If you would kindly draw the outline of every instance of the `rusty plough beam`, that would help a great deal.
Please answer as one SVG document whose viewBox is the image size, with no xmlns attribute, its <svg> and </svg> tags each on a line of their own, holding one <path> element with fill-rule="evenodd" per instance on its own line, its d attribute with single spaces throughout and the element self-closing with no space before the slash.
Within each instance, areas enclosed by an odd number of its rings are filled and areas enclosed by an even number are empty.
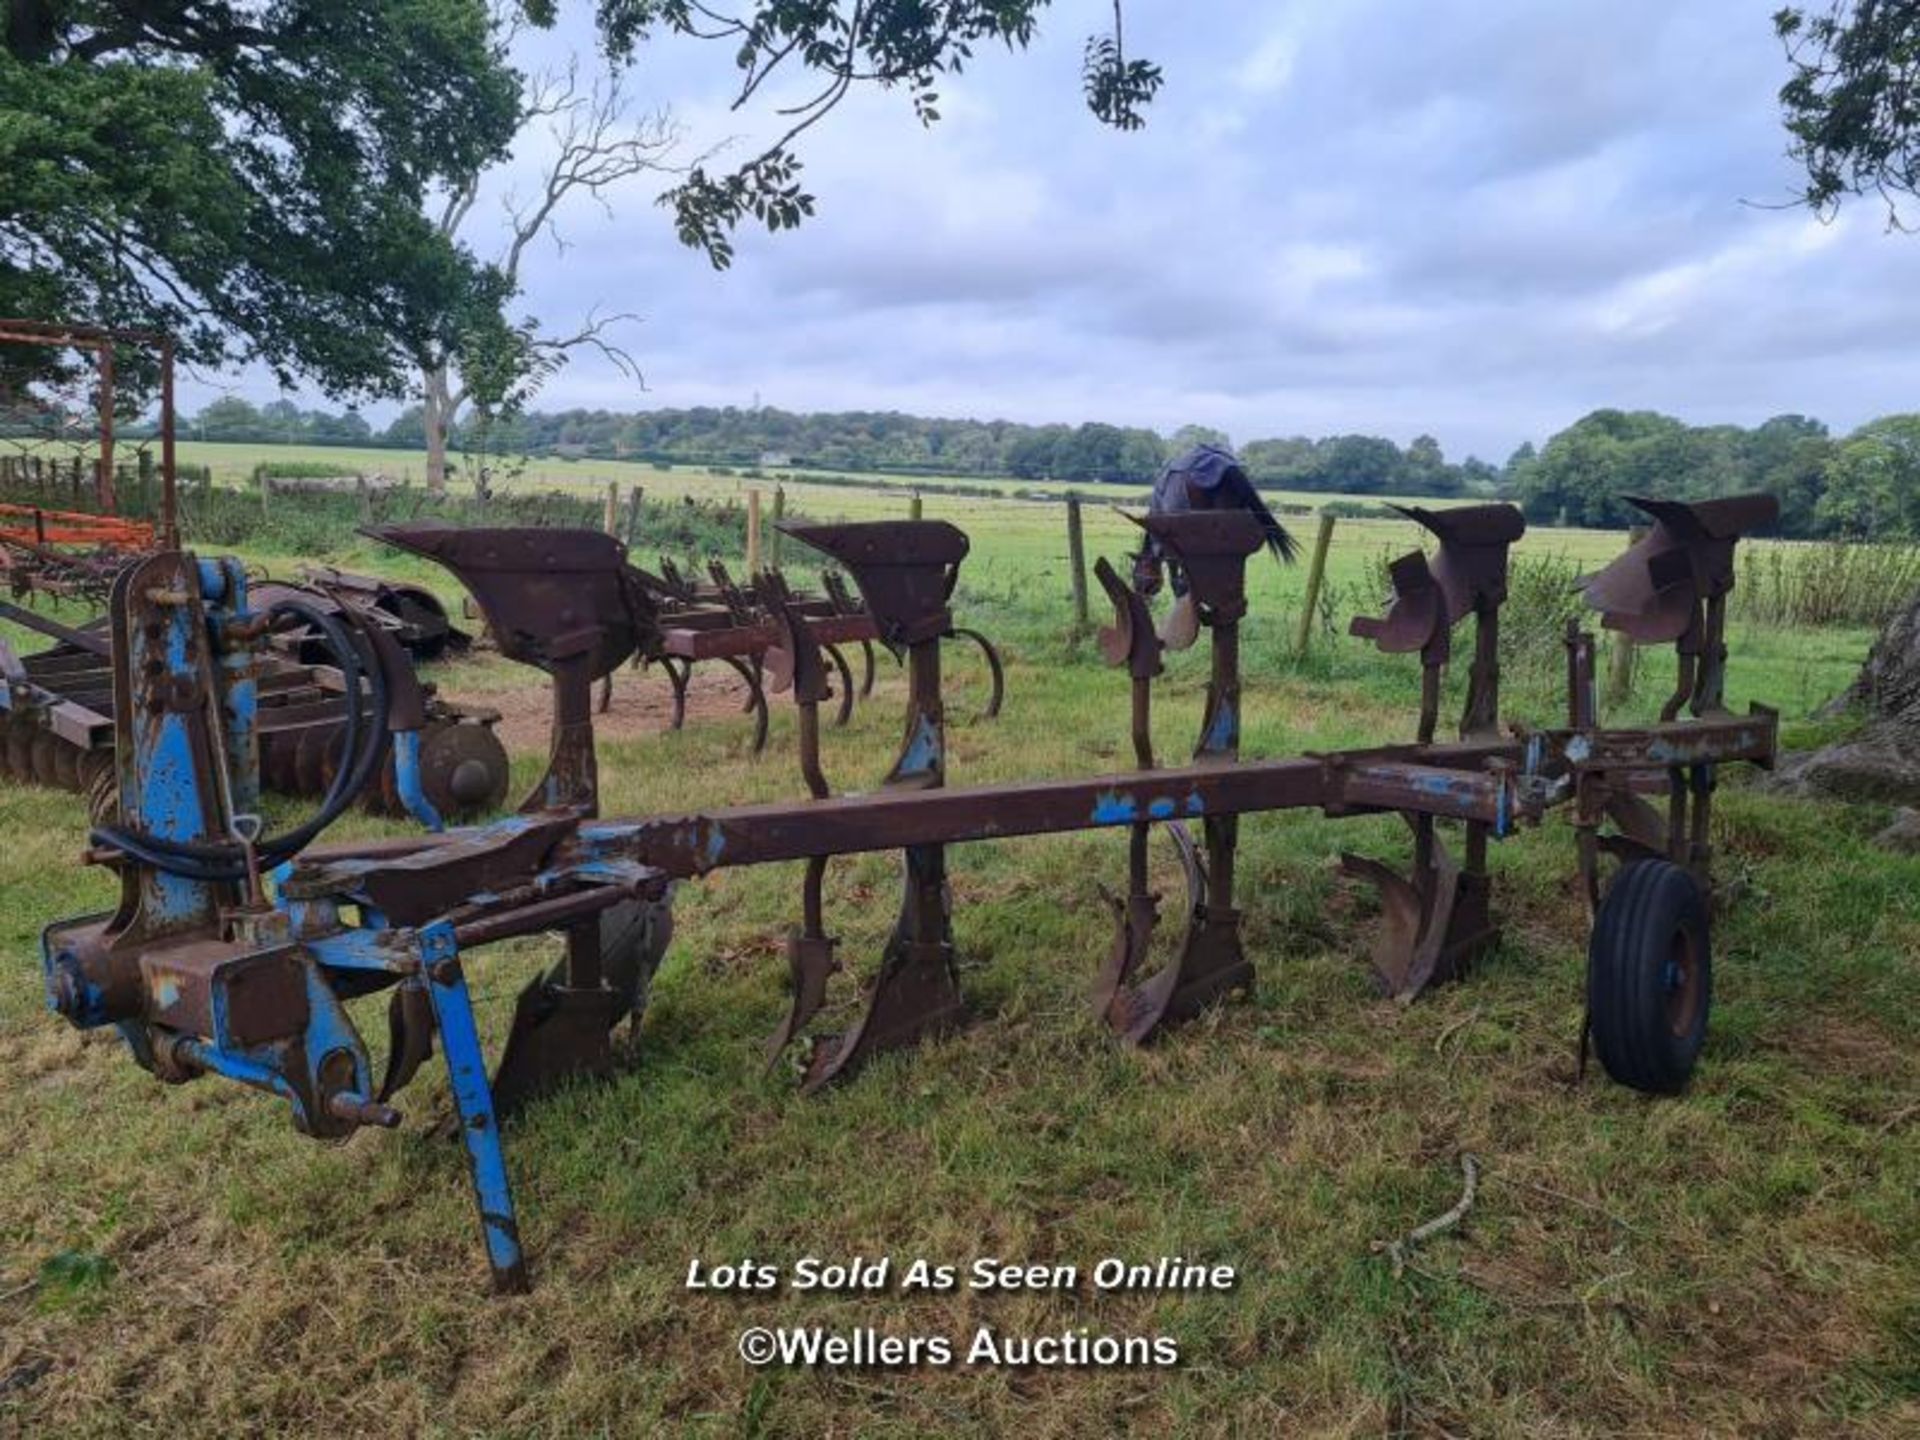
<svg viewBox="0 0 1920 1440">
<path fill-rule="evenodd" d="M 49 1003 L 78 1026 L 118 1025 L 139 1062 L 167 1081 L 215 1072 L 282 1096 L 302 1132 L 325 1137 L 401 1120 L 391 1101 L 436 1049 L 445 1056 L 496 1286 L 515 1290 L 527 1279 L 498 1128 L 501 1113 L 564 1080 L 611 1069 L 610 1030 L 641 1010 L 668 934 L 672 887 L 725 867 L 803 860 L 801 922 L 788 941 L 793 997 L 769 1058 L 804 1037 L 840 964 L 823 912 L 823 872 L 834 856 L 900 850 L 904 877 L 898 917 L 852 1028 L 811 1040 L 801 1082 L 810 1090 L 850 1074 L 871 1057 L 963 1024 L 946 851 L 954 844 L 1106 827 L 1129 835 L 1129 893 L 1115 899 L 1116 938 L 1092 986 L 1096 1013 L 1126 1042 L 1140 1044 L 1255 978 L 1234 883 L 1240 816 L 1289 809 L 1406 816 L 1415 837 L 1412 876 L 1350 860 L 1388 893 L 1378 970 L 1402 996 L 1455 973 L 1488 937 L 1484 843 L 1570 804 L 1595 912 L 1588 962 L 1593 1040 L 1610 1074 L 1644 1090 L 1680 1089 L 1701 1046 L 1709 987 L 1706 815 L 1718 765 L 1773 760 L 1775 715 L 1730 716 L 1722 705 L 1724 603 L 1734 537 L 1771 517 L 1770 502 L 1656 508 L 1650 539 L 1588 584 L 1608 626 L 1677 641 L 1691 717 L 1623 730 L 1594 722 L 1591 637 L 1570 639 L 1570 724 L 1560 729 L 1498 733 L 1497 614 L 1518 514 L 1501 506 L 1417 517 L 1439 540 L 1434 560 L 1396 565 L 1394 609 L 1364 631 L 1391 649 L 1420 651 L 1429 676 L 1416 740 L 1277 760 L 1239 757 L 1245 560 L 1262 542 L 1257 522 L 1237 512 L 1155 517 L 1145 522 L 1188 573 L 1212 665 L 1193 757 L 1162 765 L 1149 744 L 1152 683 L 1162 658 L 1146 607 L 1103 562 L 1098 572 L 1116 611 L 1101 648 L 1130 678 L 1136 769 L 1094 777 L 950 788 L 940 657 L 967 537 L 941 521 L 790 528 L 852 574 L 880 636 L 906 652 L 910 688 L 900 753 L 875 791 L 835 794 L 818 746 L 831 675 L 808 618 L 792 600 L 776 601 L 791 661 L 805 799 L 669 815 L 600 819 L 590 710 L 592 683 L 658 639 L 659 614 L 649 587 L 612 538 L 589 532 L 389 528 L 386 539 L 446 564 L 473 592 L 504 652 L 552 675 L 555 732 L 549 770 L 514 818 L 432 838 L 310 847 L 311 832 L 267 839 L 236 819 L 247 751 L 223 720 L 250 682 L 230 651 L 254 615 L 238 568 L 161 554 L 120 578 L 112 612 L 121 825 L 96 829 L 93 857 L 119 867 L 124 895 L 117 912 L 51 925 L 42 944 Z M 522 991 L 497 1073 L 488 1082 L 465 977 L 467 953 L 489 942 L 552 930 L 566 935 L 565 959 Z M 1189 886 L 1183 943 L 1157 974 L 1142 974 L 1160 901 L 1149 891 L 1145 849 L 1154 824 L 1175 829 Z M 1450 629 L 1471 613 L 1480 627 L 1461 738 L 1432 739 Z M 342 1002 L 387 989 L 391 1045 L 380 1077 Z M 1671 809 L 1664 826 L 1652 825 L 1640 792 L 1665 777 Z M 1466 862 L 1445 859 L 1434 825 L 1466 827 Z M 1625 861 L 1603 888 L 1600 857 Z"/>
</svg>

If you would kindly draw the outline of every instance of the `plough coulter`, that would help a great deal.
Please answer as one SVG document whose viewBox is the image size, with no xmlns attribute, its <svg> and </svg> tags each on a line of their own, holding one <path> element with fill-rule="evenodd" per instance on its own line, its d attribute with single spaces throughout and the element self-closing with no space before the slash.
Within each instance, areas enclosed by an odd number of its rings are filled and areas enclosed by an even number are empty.
<svg viewBox="0 0 1920 1440">
<path fill-rule="evenodd" d="M 640 1012 L 668 937 L 673 887 L 727 867 L 802 861 L 800 919 L 786 945 L 793 997 L 768 1054 L 803 1044 L 806 1089 L 848 1077 L 872 1056 L 956 1028 L 965 1018 L 946 865 L 950 845 L 1103 828 L 1128 835 L 1129 882 L 1114 904 L 1114 943 L 1090 982 L 1095 1012 L 1123 1043 L 1142 1044 L 1254 979 L 1234 866 L 1242 816 L 1286 809 L 1403 816 L 1414 837 L 1410 867 L 1350 855 L 1346 868 L 1381 887 L 1385 911 L 1373 959 L 1383 990 L 1405 998 L 1461 973 L 1492 938 L 1488 845 L 1557 807 L 1569 811 L 1593 919 L 1588 963 L 1592 1039 L 1608 1072 L 1643 1091 L 1677 1091 L 1699 1053 L 1709 1001 L 1709 809 L 1719 766 L 1774 759 L 1776 716 L 1724 708 L 1724 615 L 1735 539 L 1774 516 L 1766 497 L 1685 505 L 1648 502 L 1650 535 L 1586 586 L 1607 627 L 1678 648 L 1680 684 L 1660 724 L 1614 729 L 1596 724 L 1591 635 L 1569 634 L 1566 724 L 1499 731 L 1498 615 L 1519 514 L 1505 505 L 1409 514 L 1435 535 L 1436 553 L 1397 561 L 1387 615 L 1356 627 L 1387 650 L 1420 653 L 1426 678 L 1416 736 L 1404 743 L 1279 759 L 1240 755 L 1245 560 L 1262 542 L 1257 522 L 1237 511 L 1149 517 L 1142 523 L 1184 572 L 1212 651 L 1210 677 L 1193 756 L 1168 764 L 1152 753 L 1149 719 L 1161 649 L 1144 602 L 1103 561 L 1098 572 L 1115 609 L 1101 649 L 1130 679 L 1135 767 L 1115 774 L 976 787 L 950 785 L 940 660 L 966 535 L 941 521 L 790 527 L 854 578 L 879 641 L 904 650 L 909 681 L 903 742 L 876 789 L 837 792 L 820 759 L 820 711 L 846 683 L 798 604 L 767 594 L 791 661 L 804 798 L 641 818 L 599 817 L 591 684 L 659 639 L 660 608 L 616 540 L 593 532 L 388 528 L 385 539 L 445 565 L 472 591 L 504 653 L 551 676 L 554 722 L 549 769 L 513 817 L 436 836 L 361 844 L 312 844 L 338 800 L 296 831 L 268 838 L 249 817 L 258 693 L 250 668 L 257 605 L 234 564 L 160 553 L 118 578 L 112 615 L 119 822 L 95 829 L 90 858 L 118 868 L 123 896 L 115 912 L 52 924 L 42 942 L 49 1004 L 78 1027 L 118 1026 L 138 1062 L 169 1082 L 215 1073 L 281 1096 L 301 1132 L 324 1138 L 400 1123 L 397 1095 L 437 1049 L 445 1059 L 496 1287 L 527 1283 L 498 1122 L 505 1112 L 560 1081 L 612 1068 L 611 1029 Z M 807 1038 L 841 963 L 823 911 L 822 876 L 834 856 L 898 850 L 904 882 L 898 917 L 851 1029 Z M 473 952 L 495 940 L 552 931 L 565 935 L 565 959 L 522 991 L 497 1070 L 488 1080 L 465 975 Z M 1147 845 L 1153 826 L 1169 827 L 1186 859 L 1183 937 L 1171 960 L 1146 974 L 1161 901 L 1148 887 Z M 1455 739 L 1434 738 L 1452 631 L 1470 615 L 1478 622 L 1465 714 Z M 379 1072 L 345 1002 L 387 990 L 390 1042 Z M 375 703 L 366 723 L 376 737 L 391 721 Z M 1453 825 L 1464 833 L 1457 859 L 1441 837 Z"/>
</svg>

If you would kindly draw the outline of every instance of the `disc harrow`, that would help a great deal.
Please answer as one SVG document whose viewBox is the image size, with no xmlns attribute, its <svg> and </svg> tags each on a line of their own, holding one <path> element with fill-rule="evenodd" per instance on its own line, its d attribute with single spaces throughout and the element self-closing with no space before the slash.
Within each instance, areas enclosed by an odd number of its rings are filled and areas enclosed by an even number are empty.
<svg viewBox="0 0 1920 1440">
<path fill-rule="evenodd" d="M 497 711 L 449 703 L 418 679 L 394 635 L 357 605 L 316 592 L 262 584 L 256 602 L 263 608 L 298 592 L 305 604 L 349 623 L 393 692 L 393 742 L 359 798 L 373 813 L 412 817 L 434 829 L 449 819 L 471 818 L 498 810 L 508 787 L 508 756 L 494 731 Z M 101 621 L 70 627 L 7 602 L 0 602 L 0 616 L 55 641 L 43 652 L 18 658 L 0 641 L 8 668 L 9 703 L 0 714 L 0 777 L 89 795 L 101 775 L 112 770 L 115 732 L 111 644 Z M 346 742 L 346 697 L 339 668 L 297 659 L 313 642 L 306 626 L 272 634 L 253 662 L 258 773 L 265 788 L 284 796 L 314 798 L 325 794 L 335 779 Z"/>
</svg>

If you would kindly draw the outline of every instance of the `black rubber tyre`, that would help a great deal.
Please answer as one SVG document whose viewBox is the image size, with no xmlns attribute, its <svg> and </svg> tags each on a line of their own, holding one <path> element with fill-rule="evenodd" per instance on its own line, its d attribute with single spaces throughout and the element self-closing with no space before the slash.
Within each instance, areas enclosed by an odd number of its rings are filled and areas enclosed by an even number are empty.
<svg viewBox="0 0 1920 1440">
<path fill-rule="evenodd" d="M 1674 1094 L 1686 1087 L 1704 1042 L 1711 1002 L 1711 953 L 1707 905 L 1692 877 L 1683 868 L 1663 860 L 1641 860 L 1623 866 L 1602 901 L 1589 942 L 1588 1003 L 1594 1049 L 1608 1074 L 1617 1082 L 1647 1093 Z"/>
</svg>

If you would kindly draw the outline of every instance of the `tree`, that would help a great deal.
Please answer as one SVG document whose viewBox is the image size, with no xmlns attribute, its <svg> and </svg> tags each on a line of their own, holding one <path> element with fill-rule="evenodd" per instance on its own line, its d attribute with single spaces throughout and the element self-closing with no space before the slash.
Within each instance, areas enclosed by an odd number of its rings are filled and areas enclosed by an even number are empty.
<svg viewBox="0 0 1920 1440">
<path fill-rule="evenodd" d="M 1296 436 L 1283 439 L 1264 439 L 1247 442 L 1240 453 L 1243 463 L 1256 484 L 1275 488 L 1312 489 L 1316 458 L 1315 442 L 1305 437 Z"/>
<path fill-rule="evenodd" d="M 1842 442 L 1827 468 L 1827 487 L 1816 510 L 1827 531 L 1856 538 L 1913 539 L 1920 536 L 1920 414 L 1881 417 L 1858 428 Z"/>
<path fill-rule="evenodd" d="M 469 305 L 479 270 L 420 215 L 422 188 L 435 179 L 469 173 L 499 154 L 514 131 L 516 79 L 489 49 L 485 11 L 473 0 L 283 0 L 271 5 L 228 0 L 156 4 L 149 0 L 10 0 L 0 47 L 0 312 L 53 320 L 80 318 L 174 332 L 187 358 L 211 365 L 257 357 L 287 382 L 299 371 L 333 392 L 395 393 L 412 347 L 443 315 Z"/>
<path fill-rule="evenodd" d="M 218 441 L 257 442 L 267 434 L 260 410 L 240 397 L 226 396 L 209 403 L 194 420 L 192 429 L 195 439 Z"/>
<path fill-rule="evenodd" d="M 1890 229 L 1908 229 L 1901 207 L 1920 195 L 1920 37 L 1920 6 L 1898 0 L 1834 0 L 1823 8 L 1792 6 L 1775 13 L 1774 25 L 1785 47 L 1792 74 L 1779 93 L 1792 156 L 1804 166 L 1807 180 L 1798 201 L 1821 215 L 1832 214 L 1845 196 L 1875 193 L 1885 205 Z"/>
<path fill-rule="evenodd" d="M 1532 484 L 1531 473 L 1538 462 L 1538 453 L 1533 443 L 1529 440 L 1521 443 L 1511 454 L 1501 469 L 1501 488 L 1505 494 L 1514 495 L 1521 493 L 1527 485 Z"/>
<path fill-rule="evenodd" d="M 338 415 L 316 410 L 309 418 L 308 435 L 313 443 L 328 445 L 364 445 L 372 439 L 372 430 L 366 419 L 355 410 L 349 409 Z"/>
<path fill-rule="evenodd" d="M 1170 456 L 1176 458 L 1187 451 L 1199 446 L 1209 445 L 1231 450 L 1231 440 L 1227 433 L 1217 428 L 1196 424 L 1185 424 L 1175 431 L 1170 439 L 1169 450 Z"/>
<path fill-rule="evenodd" d="M 1832 214 L 1845 197 L 1875 193 L 1885 207 L 1889 229 L 1908 230 L 1902 208 L 1920 192 L 1920 8 L 1908 0 L 1837 0 L 1821 9 L 1790 7 L 1777 12 L 1774 25 L 1786 49 L 1792 75 L 1779 93 L 1792 153 L 1805 167 L 1806 182 L 1799 200 L 1820 215 Z M 1920 593 L 1916 593 L 1882 630 L 1849 696 L 1865 706 L 1869 724 L 1857 739 L 1816 752 L 1793 767 L 1793 784 L 1920 803 Z M 1914 444 L 1920 440 L 1920 416 L 1879 420 L 1850 436 L 1829 468 L 1831 490 L 1816 505 L 1823 518 L 1879 528 L 1890 521 L 1914 535 Z M 1920 829 L 1920 816 L 1908 815 L 1908 832 Z"/>
<path fill-rule="evenodd" d="M 600 0 L 598 11 L 605 46 L 614 58 L 626 59 L 656 31 L 732 44 L 741 79 L 732 108 L 742 109 L 775 74 L 795 65 L 817 78 L 818 87 L 805 102 L 781 112 L 785 128 L 772 143 L 725 175 L 713 176 L 700 164 L 662 201 L 673 207 L 681 240 L 705 252 L 717 268 L 731 263 L 731 231 L 749 217 L 776 231 L 796 225 L 814 210 L 815 198 L 803 188 L 795 142 L 821 121 L 859 84 L 904 90 L 923 125 L 938 121 L 938 78 L 960 73 L 984 44 L 1026 49 L 1050 0 L 817 0 L 759 0 L 731 14 L 701 0 Z M 1121 130 L 1137 129 L 1163 78 L 1158 65 L 1126 54 L 1121 0 L 1112 0 L 1112 29 L 1087 40 L 1081 79 L 1088 107 L 1102 123 Z M 556 0 L 522 0 L 527 14 L 538 23 L 551 23 Z"/>
<path fill-rule="evenodd" d="M 1056 473 L 1062 478 L 1096 481 L 1113 481 L 1121 477 L 1125 438 L 1119 428 L 1106 424 L 1091 422 L 1080 425 L 1058 448 L 1055 459 Z"/>
<path fill-rule="evenodd" d="M 1829 484 L 1829 467 L 1836 448 L 1822 421 L 1792 414 L 1772 417 L 1745 437 L 1745 467 L 1761 487 L 1778 497 L 1781 507 L 1780 531 L 1785 536 L 1808 536 L 1823 532 L 1816 510 Z"/>
<path fill-rule="evenodd" d="M 1697 499 L 1726 491 L 1713 489 L 1700 457 L 1714 455 L 1713 446 L 1691 447 L 1688 428 L 1675 418 L 1646 411 L 1629 412 L 1609 408 L 1593 411 L 1551 438 L 1537 456 L 1523 463 L 1518 452 L 1508 468 L 1513 493 L 1530 519 L 1577 526 L 1616 527 L 1635 522 L 1639 514 L 1619 498 L 1624 494 L 1655 494 Z"/>
<path fill-rule="evenodd" d="M 575 65 L 530 80 L 521 108 L 522 136 L 544 138 L 549 154 L 533 194 L 510 193 L 505 200 L 506 240 L 488 275 L 491 290 L 507 302 L 521 290 L 521 267 L 530 247 L 543 236 L 564 251 L 559 215 L 572 198 L 587 197 L 605 203 L 609 191 L 638 175 L 667 168 L 664 160 L 680 140 L 679 128 L 664 111 L 633 117 L 617 71 L 583 84 Z M 637 316 L 593 310 L 570 330 L 544 330 L 533 316 L 508 325 L 492 309 L 454 313 L 415 349 L 427 454 L 424 479 L 429 491 L 444 490 L 449 437 L 470 399 L 477 402 L 488 430 L 499 411 L 520 407 L 578 349 L 594 349 L 637 382 L 640 370 L 632 355 L 609 336 L 611 328 Z M 477 169 L 451 184 L 431 213 L 435 233 L 455 244 L 471 217 L 487 176 Z M 503 58 L 517 31 L 504 24 L 495 50 Z"/>
<path fill-rule="evenodd" d="M 1460 486 L 1459 475 L 1449 470 L 1440 443 L 1431 435 L 1421 434 L 1407 446 L 1401 470 L 1409 493 L 1432 495 L 1457 493 Z"/>
<path fill-rule="evenodd" d="M 496 267 L 480 263 L 420 208 L 437 184 L 456 189 L 502 155 L 525 117 L 518 76 L 507 66 L 483 0 L 9 0 L 0 46 L 0 312 L 45 319 L 87 319 L 175 332 L 187 357 L 212 365 L 261 358 L 286 382 L 301 373 L 331 394 L 399 394 L 422 353 L 457 349 L 469 391 L 478 379 L 502 395 L 539 378 L 544 356 L 528 329 L 504 317 L 515 287 Z M 724 176 L 696 165 L 669 197 L 680 238 L 725 266 L 735 226 L 751 217 L 778 231 L 813 213 L 794 143 L 859 84 L 906 89 L 922 124 L 937 120 L 937 77 L 960 72 L 984 43 L 1026 48 L 1046 0 L 757 0 L 731 16 L 700 0 L 600 0 L 597 10 L 608 55 L 623 63 L 656 31 L 729 44 L 742 77 L 735 108 L 745 106 L 775 72 L 796 69 L 820 82 L 774 143 Z M 1158 66 L 1125 53 L 1120 0 L 1113 0 L 1111 30 L 1089 40 L 1082 77 L 1087 103 L 1101 123 L 1131 130 L 1162 81 Z M 17 350 L 0 358 L 12 383 L 55 366 L 52 354 Z M 517 13 L 536 26 L 552 25 L 557 0 L 518 0 Z"/>
<path fill-rule="evenodd" d="M 1048 478 L 1059 473 L 1059 457 L 1070 442 L 1072 433 L 1065 425 L 1047 425 L 1023 430 L 1007 451 L 1007 466 L 1014 476 L 1025 479 Z"/>
<path fill-rule="evenodd" d="M 1316 447 L 1317 489 L 1355 494 L 1403 494 L 1401 479 L 1405 459 L 1390 439 L 1355 434 L 1332 437 Z"/>
<path fill-rule="evenodd" d="M 1498 494 L 1502 480 L 1502 473 L 1498 468 L 1476 456 L 1470 456 L 1458 466 L 1459 491 L 1483 498 L 1492 498 Z"/>
<path fill-rule="evenodd" d="M 1137 428 L 1127 428 L 1124 432 L 1121 460 L 1121 477 L 1129 481 L 1150 482 L 1156 478 L 1167 459 L 1165 444 L 1154 431 Z"/>
</svg>

